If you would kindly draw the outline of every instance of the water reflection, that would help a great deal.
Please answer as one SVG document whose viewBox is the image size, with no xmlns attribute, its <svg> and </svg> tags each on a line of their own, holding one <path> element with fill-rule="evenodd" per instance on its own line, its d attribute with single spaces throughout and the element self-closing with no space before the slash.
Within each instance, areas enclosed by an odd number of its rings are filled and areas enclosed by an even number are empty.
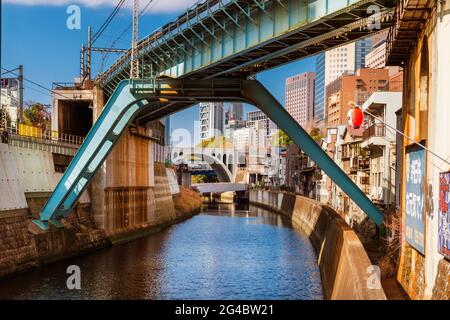
<svg viewBox="0 0 450 320">
<path fill-rule="evenodd" d="M 279 216 L 258 208 L 223 204 L 218 204 L 205 209 L 203 213 L 185 222 L 172 227 L 158 234 L 71 260 L 57 263 L 0 282 L 0 298 L 5 299 L 322 299 L 320 277 L 314 253 L 307 237 L 292 230 L 289 223 Z M 82 290 L 69 291 L 66 287 L 66 267 L 73 264 L 80 266 L 82 273 Z"/>
</svg>

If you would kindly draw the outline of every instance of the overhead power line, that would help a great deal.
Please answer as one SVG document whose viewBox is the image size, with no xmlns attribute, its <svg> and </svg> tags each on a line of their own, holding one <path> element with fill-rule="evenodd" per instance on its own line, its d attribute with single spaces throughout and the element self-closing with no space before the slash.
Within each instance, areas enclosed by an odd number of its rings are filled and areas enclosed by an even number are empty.
<svg viewBox="0 0 450 320">
<path fill-rule="evenodd" d="M 25 81 L 34 85 L 38 87 L 54 94 L 62 97 L 68 99 L 73 99 L 69 97 L 55 91 L 46 87 L 45 86 L 27 78 L 23 77 L 24 81 Z M 11 73 L 17 76 L 19 76 L 20 75 L 14 72 L 15 71 L 8 70 L 2 67 L 1 69 L 5 71 L 5 73 L 3 74 L 10 73 Z"/>
<path fill-rule="evenodd" d="M 113 48 L 116 44 L 118 42 L 132 29 L 133 23 L 130 23 L 111 43 L 109 47 Z M 150 9 L 150 5 L 154 5 L 160 0 L 148 0 L 147 4 L 142 9 L 139 14 L 139 17 L 143 15 Z M 100 70 L 103 71 L 105 62 L 109 57 L 110 53 L 106 53 L 102 58 L 102 60 Z"/>
<path fill-rule="evenodd" d="M 92 44 L 98 39 L 108 26 L 117 14 L 123 5 L 125 1 L 126 0 L 119 0 L 118 4 L 116 6 L 106 20 L 99 29 L 93 36 L 91 42 Z"/>
</svg>

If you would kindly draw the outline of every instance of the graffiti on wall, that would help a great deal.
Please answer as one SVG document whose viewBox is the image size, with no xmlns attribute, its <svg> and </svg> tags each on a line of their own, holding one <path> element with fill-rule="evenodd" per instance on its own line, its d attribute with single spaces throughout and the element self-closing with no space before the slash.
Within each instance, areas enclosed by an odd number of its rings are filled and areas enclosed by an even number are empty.
<svg viewBox="0 0 450 320">
<path fill-rule="evenodd" d="M 449 193 L 450 185 L 450 172 L 440 174 L 439 200 L 439 252 L 443 255 L 448 259 L 450 259 L 450 216 L 449 212 L 450 196 L 450 191 Z"/>
<path fill-rule="evenodd" d="M 405 233 L 406 241 L 417 250 L 424 255 L 424 231 L 425 203 L 426 151 L 422 148 L 415 146 L 407 148 L 406 157 L 406 183 L 405 206 L 406 214 Z"/>
</svg>

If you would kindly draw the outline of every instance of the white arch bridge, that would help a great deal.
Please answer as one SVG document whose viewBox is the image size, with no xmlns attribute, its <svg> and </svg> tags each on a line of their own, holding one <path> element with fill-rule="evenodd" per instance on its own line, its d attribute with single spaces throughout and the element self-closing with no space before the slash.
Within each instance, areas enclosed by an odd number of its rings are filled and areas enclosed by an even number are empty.
<svg viewBox="0 0 450 320">
<path fill-rule="evenodd" d="M 217 175 L 219 182 L 235 183 L 237 167 L 240 164 L 245 164 L 245 157 L 246 156 L 231 148 L 212 148 L 190 147 L 184 148 L 172 148 L 171 152 L 172 156 L 172 162 L 175 164 L 188 163 L 207 163 Z"/>
</svg>

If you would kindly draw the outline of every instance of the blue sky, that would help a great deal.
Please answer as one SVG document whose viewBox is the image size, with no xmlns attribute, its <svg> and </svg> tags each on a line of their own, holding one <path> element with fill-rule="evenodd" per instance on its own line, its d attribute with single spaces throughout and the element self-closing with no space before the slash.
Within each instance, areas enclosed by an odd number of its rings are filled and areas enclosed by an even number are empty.
<svg viewBox="0 0 450 320">
<path fill-rule="evenodd" d="M 53 82 L 73 82 L 73 78 L 79 75 L 79 58 L 81 45 L 87 41 L 87 28 L 90 24 L 95 32 L 108 17 L 117 1 L 113 0 L 80 0 L 76 1 L 56 0 L 7 0 L 3 0 L 2 45 L 1 51 L 2 63 L 2 68 L 10 69 L 15 68 L 20 64 L 24 65 L 24 76 L 50 89 Z M 194 1 L 192 0 L 160 0 L 155 2 L 154 7 L 150 6 L 148 13 L 140 19 L 139 33 L 141 38 L 149 34 L 160 26 L 171 20 Z M 266 85 L 275 97 L 284 105 L 285 78 L 302 72 L 315 70 L 314 58 L 309 58 L 258 74 L 257 78 Z M 131 24 L 131 12 L 128 7 L 122 10 L 95 45 L 101 47 L 109 47 L 121 32 Z M 171 129 L 184 128 L 193 132 L 193 122 L 198 119 L 198 108 L 194 107 L 171 116 Z M 51 103 L 50 93 L 25 81 L 25 101 L 38 101 L 46 104 Z M 69 16 L 66 12 L 67 6 L 73 3 L 79 3 L 81 10 L 81 30 L 69 30 L 66 26 L 66 21 Z M 119 48 L 129 48 L 131 32 L 128 32 L 124 37 L 116 41 L 115 46 Z M 93 72 L 95 74 L 101 70 L 103 56 L 97 55 L 94 58 Z M 103 69 L 118 56 L 113 54 L 103 64 Z M 126 6 L 130 5 L 132 1 L 126 0 Z M 143 0 L 141 4 L 141 9 L 147 1 Z M 247 106 L 246 112 L 254 108 Z"/>
</svg>

